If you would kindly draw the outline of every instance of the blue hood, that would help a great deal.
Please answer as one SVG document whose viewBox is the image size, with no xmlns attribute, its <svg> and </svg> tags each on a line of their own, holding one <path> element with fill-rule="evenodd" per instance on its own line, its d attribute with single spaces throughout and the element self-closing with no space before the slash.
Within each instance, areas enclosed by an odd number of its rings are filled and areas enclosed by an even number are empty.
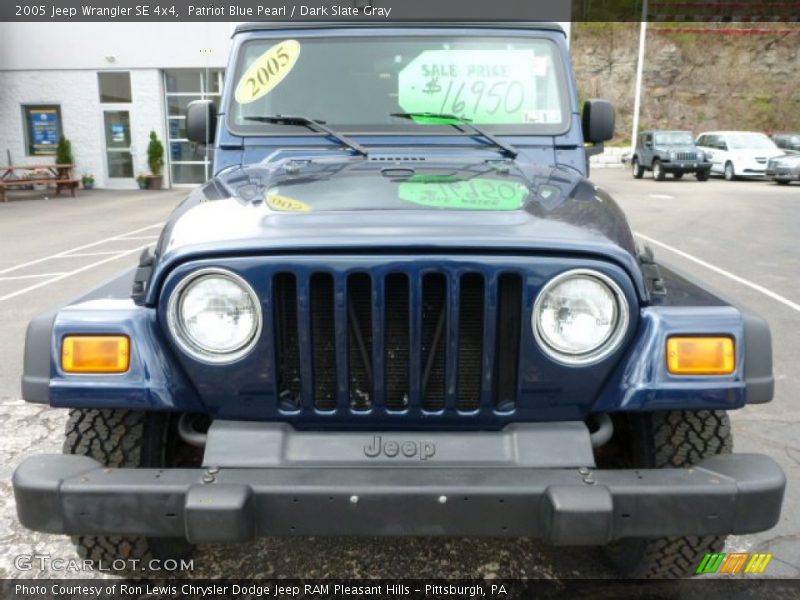
<svg viewBox="0 0 800 600">
<path fill-rule="evenodd" d="M 155 267 L 146 302 L 154 303 L 162 276 L 177 263 L 201 257 L 259 254 L 399 251 L 437 253 L 468 250 L 477 253 L 591 255 L 614 261 L 628 271 L 643 299 L 646 295 L 637 262 L 634 238 L 623 212 L 609 195 L 571 169 L 528 164 L 497 158 L 496 153 L 462 156 L 442 154 L 413 160 L 387 155 L 356 159 L 331 150 L 330 156 L 302 159 L 274 156 L 260 164 L 229 169 L 192 193 L 172 214 L 159 241 Z"/>
</svg>

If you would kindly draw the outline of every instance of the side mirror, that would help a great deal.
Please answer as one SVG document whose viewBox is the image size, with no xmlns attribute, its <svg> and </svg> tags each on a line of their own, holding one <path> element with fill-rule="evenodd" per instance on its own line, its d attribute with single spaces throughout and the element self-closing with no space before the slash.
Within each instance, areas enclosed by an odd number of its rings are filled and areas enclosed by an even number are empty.
<svg viewBox="0 0 800 600">
<path fill-rule="evenodd" d="M 595 99 L 590 99 L 584 103 L 582 119 L 582 125 L 585 141 L 595 144 L 600 144 L 613 138 L 615 127 L 615 111 L 613 105 L 609 102 L 605 100 Z"/>
<path fill-rule="evenodd" d="M 213 144 L 215 136 L 217 121 L 217 112 L 216 107 L 211 100 L 197 100 L 189 103 L 187 111 L 186 122 L 187 137 L 190 141 L 202 144 Z"/>
</svg>

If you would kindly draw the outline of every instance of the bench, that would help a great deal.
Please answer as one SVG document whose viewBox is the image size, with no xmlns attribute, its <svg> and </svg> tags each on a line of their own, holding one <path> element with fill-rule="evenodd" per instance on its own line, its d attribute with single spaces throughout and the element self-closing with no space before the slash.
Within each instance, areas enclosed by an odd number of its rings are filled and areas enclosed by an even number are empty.
<svg viewBox="0 0 800 600">
<path fill-rule="evenodd" d="M 6 192 L 6 188 L 17 187 L 25 187 L 33 184 L 56 185 L 56 194 L 60 195 L 61 191 L 65 189 L 69 190 L 72 197 L 76 197 L 76 190 L 79 184 L 79 180 L 75 179 L 64 179 L 45 178 L 41 179 L 11 180 L 0 181 L 0 201 L 7 202 Z"/>
<path fill-rule="evenodd" d="M 74 179 L 71 174 L 74 165 L 60 164 L 54 165 L 14 166 L 0 167 L 0 201 L 7 202 L 6 189 L 16 187 L 26 187 L 32 185 L 55 185 L 57 196 L 64 190 L 69 190 L 74 198 L 79 184 L 79 179 Z M 17 171 L 33 172 L 34 177 L 26 178 L 12 178 Z"/>
</svg>

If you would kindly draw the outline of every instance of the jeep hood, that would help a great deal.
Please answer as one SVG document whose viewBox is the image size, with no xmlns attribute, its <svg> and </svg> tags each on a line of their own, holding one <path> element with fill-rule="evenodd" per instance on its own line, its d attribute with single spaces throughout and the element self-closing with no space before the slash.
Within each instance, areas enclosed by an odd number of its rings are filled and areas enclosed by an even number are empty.
<svg viewBox="0 0 800 600">
<path fill-rule="evenodd" d="M 610 196 L 572 170 L 501 160 L 492 152 L 485 157 L 443 157 L 412 160 L 390 157 L 266 161 L 261 164 L 227 170 L 191 194 L 172 214 L 158 244 L 154 279 L 175 264 L 194 258 L 258 253 L 373 252 L 402 250 L 432 253 L 454 251 L 599 255 L 622 265 L 638 283 L 640 278 L 633 235 L 623 213 Z"/>
</svg>

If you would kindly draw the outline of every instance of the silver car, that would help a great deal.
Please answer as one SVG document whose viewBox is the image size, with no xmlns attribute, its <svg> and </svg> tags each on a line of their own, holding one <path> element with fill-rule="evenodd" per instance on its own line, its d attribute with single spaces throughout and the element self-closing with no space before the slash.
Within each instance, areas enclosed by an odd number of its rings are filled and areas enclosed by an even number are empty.
<svg viewBox="0 0 800 600">
<path fill-rule="evenodd" d="M 787 154 L 787 155 L 771 158 L 768 162 L 765 175 L 776 183 L 784 185 L 788 184 L 792 181 L 800 181 L 800 155 Z"/>
</svg>

